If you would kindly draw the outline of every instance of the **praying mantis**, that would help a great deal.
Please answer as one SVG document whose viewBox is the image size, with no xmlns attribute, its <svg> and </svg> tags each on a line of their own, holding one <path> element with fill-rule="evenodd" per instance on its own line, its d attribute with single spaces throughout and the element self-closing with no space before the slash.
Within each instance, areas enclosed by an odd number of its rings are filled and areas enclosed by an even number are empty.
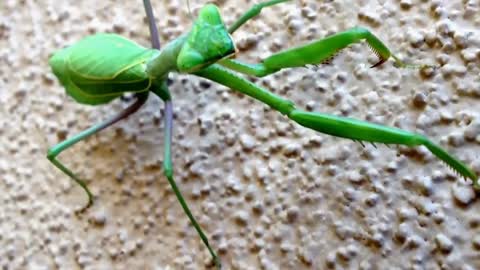
<svg viewBox="0 0 480 270">
<path fill-rule="evenodd" d="M 144 5 L 149 25 L 152 49 L 145 48 L 119 35 L 102 33 L 87 37 L 75 44 L 57 52 L 50 58 L 49 63 L 54 73 L 69 95 L 77 102 L 89 105 L 103 105 L 129 92 L 134 93 L 137 100 L 123 111 L 109 119 L 90 128 L 48 149 L 47 157 L 55 166 L 70 177 L 84 189 L 88 197 L 88 203 L 80 210 L 83 211 L 93 204 L 93 195 L 85 183 L 56 158 L 59 154 L 78 142 L 112 125 L 134 113 L 147 101 L 150 91 L 164 101 L 164 130 L 165 134 L 163 167 L 164 173 L 180 204 L 208 250 L 216 267 L 221 268 L 220 259 L 208 241 L 207 237 L 191 212 L 174 179 L 172 156 L 173 110 L 172 98 L 166 82 L 170 72 L 190 74 L 208 79 L 251 97 L 261 102 L 302 126 L 326 134 L 362 142 L 405 145 L 410 147 L 424 146 L 434 155 L 445 163 L 461 176 L 471 180 L 475 189 L 480 189 L 476 173 L 464 163 L 424 136 L 399 129 L 348 118 L 297 109 L 294 103 L 252 83 L 238 74 L 260 77 L 267 76 L 283 69 L 301 67 L 320 64 L 328 60 L 338 52 L 352 44 L 364 41 L 368 44 L 380 60 L 371 67 L 378 67 L 391 58 L 398 67 L 411 67 L 392 54 L 385 44 L 368 30 L 360 27 L 353 28 L 310 43 L 275 53 L 255 64 L 249 64 L 231 58 L 237 52 L 231 35 L 246 22 L 260 14 L 263 8 L 282 3 L 289 0 L 270 0 L 254 5 L 229 27 L 224 24 L 217 6 L 208 3 L 201 9 L 190 31 L 169 42 L 161 50 L 157 28 L 149 0 L 144 0 Z"/>
</svg>

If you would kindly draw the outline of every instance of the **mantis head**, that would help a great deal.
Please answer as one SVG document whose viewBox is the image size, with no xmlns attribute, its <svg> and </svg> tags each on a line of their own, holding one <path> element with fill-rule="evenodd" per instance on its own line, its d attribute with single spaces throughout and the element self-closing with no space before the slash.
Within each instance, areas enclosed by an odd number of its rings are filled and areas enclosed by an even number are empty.
<svg viewBox="0 0 480 270">
<path fill-rule="evenodd" d="M 212 4 L 208 4 L 201 9 L 198 17 L 195 21 L 191 31 L 188 35 L 185 43 L 181 49 L 177 59 L 177 67 L 180 72 L 191 73 L 197 71 L 206 66 L 226 57 L 232 56 L 235 52 L 235 45 L 222 20 L 218 7 Z"/>
</svg>

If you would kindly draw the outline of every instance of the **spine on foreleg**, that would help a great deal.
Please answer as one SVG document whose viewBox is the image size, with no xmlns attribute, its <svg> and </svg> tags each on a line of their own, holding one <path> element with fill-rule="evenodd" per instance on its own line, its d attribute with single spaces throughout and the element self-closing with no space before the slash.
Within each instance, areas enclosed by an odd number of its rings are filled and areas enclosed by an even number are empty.
<svg viewBox="0 0 480 270">
<path fill-rule="evenodd" d="M 388 127 L 358 120 L 349 118 L 344 118 L 326 114 L 306 112 L 294 109 L 288 113 L 288 117 L 301 125 L 323 133 L 339 137 L 347 138 L 360 141 L 375 142 L 387 144 L 399 144 L 411 147 L 422 145 L 426 147 L 433 154 L 438 158 L 443 161 L 456 172 L 462 176 L 471 179 L 475 189 L 480 190 L 480 186 L 476 174 L 462 162 L 457 159 L 439 146 L 435 144 L 425 137 L 419 134 L 413 133 L 392 127 Z"/>
<path fill-rule="evenodd" d="M 439 146 L 430 141 L 426 138 L 424 138 L 424 142 L 422 144 L 430 150 L 430 152 L 443 161 L 452 169 L 464 177 L 472 180 L 473 186 L 476 190 L 480 190 L 480 187 L 476 173 L 474 172 L 462 162 L 457 159 L 451 155 Z"/>
</svg>

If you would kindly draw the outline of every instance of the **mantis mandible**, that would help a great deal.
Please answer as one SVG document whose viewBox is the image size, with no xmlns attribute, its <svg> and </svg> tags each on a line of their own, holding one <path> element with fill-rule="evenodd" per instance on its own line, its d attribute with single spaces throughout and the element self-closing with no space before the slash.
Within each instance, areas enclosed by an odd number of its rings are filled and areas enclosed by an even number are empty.
<svg viewBox="0 0 480 270">
<path fill-rule="evenodd" d="M 438 145 L 422 135 L 394 128 L 353 119 L 297 109 L 294 103 L 252 83 L 238 74 L 262 77 L 284 69 L 321 64 L 343 49 L 354 43 L 366 41 L 380 61 L 371 67 L 377 67 L 392 57 L 397 67 L 410 67 L 393 55 L 383 42 L 365 28 L 356 27 L 307 44 L 278 52 L 255 64 L 248 64 L 230 58 L 237 52 L 231 35 L 248 20 L 260 14 L 262 8 L 278 4 L 289 0 L 271 0 L 254 5 L 228 28 L 223 23 L 218 7 L 212 4 L 208 4 L 201 8 L 191 30 L 170 42 L 161 49 L 153 12 L 149 0 L 143 0 L 149 24 L 152 48 L 148 49 L 116 34 L 98 34 L 87 37 L 75 44 L 56 52 L 48 61 L 54 73 L 71 97 L 79 103 L 91 105 L 105 104 L 127 92 L 135 93 L 136 101 L 119 114 L 80 133 L 50 148 L 47 157 L 55 166 L 70 177 L 84 189 L 88 196 L 88 202 L 81 210 L 85 210 L 93 204 L 93 196 L 86 184 L 59 161 L 56 156 L 76 143 L 106 128 L 136 112 L 146 102 L 150 91 L 164 101 L 164 129 L 165 135 L 163 169 L 165 175 L 184 211 L 210 253 L 216 266 L 221 267 L 220 260 L 191 212 L 174 179 L 171 153 L 173 122 L 173 102 L 166 82 L 170 72 L 186 73 L 205 78 L 247 95 L 263 103 L 304 127 L 323 133 L 362 142 L 405 145 L 411 147 L 423 145 L 434 155 L 445 163 L 461 176 L 471 180 L 475 189 L 480 189 L 476 173 L 465 164 Z"/>
</svg>

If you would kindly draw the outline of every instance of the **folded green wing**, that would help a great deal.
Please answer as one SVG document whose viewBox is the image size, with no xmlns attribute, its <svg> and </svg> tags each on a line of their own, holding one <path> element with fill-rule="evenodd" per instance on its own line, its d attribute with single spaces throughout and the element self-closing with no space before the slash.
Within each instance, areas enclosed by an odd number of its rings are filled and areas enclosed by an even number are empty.
<svg viewBox="0 0 480 270">
<path fill-rule="evenodd" d="M 67 93 L 77 101 L 81 103 L 94 105 L 106 103 L 126 92 L 140 92 L 149 90 L 151 84 L 151 80 L 145 72 L 146 63 L 150 58 L 158 53 L 158 51 L 145 48 L 127 39 L 115 34 L 97 34 L 86 38 L 71 46 L 57 52 L 50 58 L 49 63 L 52 68 L 54 73 L 66 89 Z"/>
</svg>

